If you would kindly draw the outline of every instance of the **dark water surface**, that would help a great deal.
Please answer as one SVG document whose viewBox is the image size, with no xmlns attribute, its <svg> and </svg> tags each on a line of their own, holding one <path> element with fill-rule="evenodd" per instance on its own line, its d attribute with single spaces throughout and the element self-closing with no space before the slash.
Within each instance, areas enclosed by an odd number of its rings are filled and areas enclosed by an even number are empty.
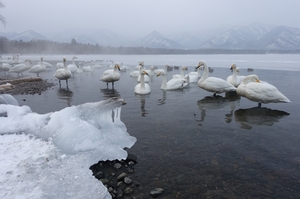
<svg viewBox="0 0 300 199">
<path fill-rule="evenodd" d="M 253 72 L 247 72 L 246 68 L 241 68 L 240 75 L 257 74 L 261 80 L 269 82 L 275 86 L 293 102 L 286 104 L 263 104 L 261 109 L 256 108 L 257 104 L 234 94 L 222 94 L 214 99 L 210 93 L 199 88 L 196 83 L 191 84 L 189 88 L 177 91 L 164 91 L 160 89 L 162 77 L 155 77 L 149 82 L 152 92 L 148 95 L 135 95 L 133 91 L 134 87 L 137 83 L 135 78 L 129 76 L 135 65 L 131 65 L 131 69 L 126 72 L 122 72 L 120 81 L 115 83 L 115 90 L 106 89 L 106 84 L 98 80 L 103 71 L 107 69 L 106 65 L 101 69 L 95 69 L 94 73 L 87 72 L 76 74 L 74 78 L 69 79 L 69 90 L 66 89 L 65 82 L 62 82 L 62 89 L 58 87 L 58 82 L 53 76 L 55 68 L 39 75 L 43 78 L 53 82 L 57 85 L 41 95 L 29 95 L 15 96 L 21 104 L 30 106 L 34 112 L 43 113 L 59 110 L 67 106 L 76 105 L 87 102 L 93 102 L 116 96 L 122 97 L 127 103 L 122 109 L 122 120 L 126 125 L 128 133 L 137 138 L 137 143 L 128 151 L 138 157 L 138 163 L 135 167 L 134 180 L 141 185 L 134 190 L 135 198 L 152 198 L 149 194 L 150 190 L 159 187 L 164 189 L 164 193 L 158 198 L 300 198 L 300 105 L 299 95 L 300 78 L 300 71 L 268 70 L 255 68 Z M 230 75 L 229 64 L 228 67 L 213 67 L 214 72 L 209 75 L 224 78 Z M 168 73 L 168 78 L 181 71 L 173 70 Z M 191 73 L 198 62 L 188 67 Z M 25 72 L 25 77 L 34 75 Z M 151 68 L 145 61 L 146 68 Z M 162 68 L 164 63 L 157 67 Z"/>
</svg>

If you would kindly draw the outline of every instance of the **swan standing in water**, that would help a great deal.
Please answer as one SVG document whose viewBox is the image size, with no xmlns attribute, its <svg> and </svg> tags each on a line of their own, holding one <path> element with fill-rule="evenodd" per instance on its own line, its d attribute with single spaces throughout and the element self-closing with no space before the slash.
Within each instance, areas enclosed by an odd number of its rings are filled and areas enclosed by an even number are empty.
<svg viewBox="0 0 300 199">
<path fill-rule="evenodd" d="M 61 80 L 66 80 L 66 85 L 68 89 L 68 80 L 71 76 L 72 75 L 70 70 L 68 68 L 66 62 L 66 58 L 63 58 L 63 60 L 64 68 L 57 69 L 55 73 L 54 72 L 54 76 L 59 80 L 59 84 L 61 88 Z"/>
<path fill-rule="evenodd" d="M 23 72 L 24 72 L 30 69 L 31 68 L 31 64 L 32 64 L 31 60 L 27 59 L 23 62 L 25 63 L 18 64 L 12 67 L 8 72 L 9 73 L 17 73 L 19 78 L 19 74 L 21 73 L 23 77 Z"/>
<path fill-rule="evenodd" d="M 144 70 L 142 71 L 141 72 L 141 79 L 140 83 L 139 83 L 135 86 L 134 91 L 137 94 L 149 94 L 151 91 L 150 86 L 146 83 L 145 83 L 144 79 L 144 75 L 148 75 L 148 73 Z"/>
<path fill-rule="evenodd" d="M 140 62 L 139 63 L 140 67 L 139 70 L 139 74 L 137 78 L 137 82 L 141 82 L 141 75 L 143 70 L 145 70 L 147 73 L 147 75 L 144 75 L 144 82 L 149 82 L 149 78 L 148 74 L 149 74 L 145 68 L 144 66 L 144 62 L 142 61 Z"/>
<path fill-rule="evenodd" d="M 256 102 L 258 102 L 258 107 L 261 107 L 261 103 L 290 103 L 291 101 L 285 96 L 274 86 L 266 82 L 260 81 L 257 75 L 249 75 L 244 78 L 242 82 L 238 87 L 236 91 L 238 95 L 245 97 L 250 100 Z"/>
<path fill-rule="evenodd" d="M 246 76 L 240 76 L 238 75 L 238 71 L 239 71 L 235 64 L 233 64 L 230 69 L 231 71 L 232 69 L 232 75 L 228 76 L 226 80 L 228 82 L 233 85 L 233 86 L 238 87 L 242 81 L 245 77 Z"/>
<path fill-rule="evenodd" d="M 73 56 L 72 60 L 72 64 L 67 65 L 68 68 L 71 72 L 74 78 L 74 76 L 75 72 L 79 69 L 78 68 L 76 64 L 75 63 L 75 59 L 79 59 L 75 56 Z"/>
<path fill-rule="evenodd" d="M 37 77 L 39 77 L 39 73 L 43 72 L 47 70 L 46 67 L 43 62 L 43 57 L 41 57 L 41 62 L 40 60 L 39 64 L 35 65 L 30 68 L 28 72 L 32 73 L 36 73 Z"/>
<path fill-rule="evenodd" d="M 108 88 L 108 83 L 112 83 L 112 89 L 114 89 L 114 82 L 119 80 L 120 78 L 120 73 L 117 71 L 120 70 L 120 66 L 117 62 L 116 64 L 115 62 L 114 69 L 112 69 L 104 71 L 100 79 L 101 81 L 106 82 L 107 86 L 107 90 Z"/>
<path fill-rule="evenodd" d="M 200 61 L 197 67 L 197 69 L 203 67 L 204 71 L 201 78 L 199 79 L 198 83 L 197 83 L 199 87 L 210 92 L 211 92 L 215 93 L 212 95 L 216 96 L 217 93 L 220 93 L 234 91 L 237 89 L 233 85 L 224 80 L 220 78 L 214 77 L 210 77 L 208 76 L 209 72 L 208 68 L 205 62 L 204 61 Z"/>
<path fill-rule="evenodd" d="M 161 87 L 162 90 L 173 90 L 180 89 L 184 88 L 188 86 L 188 84 L 187 80 L 179 78 L 172 79 L 168 81 L 167 80 L 167 74 L 164 72 L 160 72 L 156 75 L 159 76 L 163 76 L 163 79 Z"/>
</svg>

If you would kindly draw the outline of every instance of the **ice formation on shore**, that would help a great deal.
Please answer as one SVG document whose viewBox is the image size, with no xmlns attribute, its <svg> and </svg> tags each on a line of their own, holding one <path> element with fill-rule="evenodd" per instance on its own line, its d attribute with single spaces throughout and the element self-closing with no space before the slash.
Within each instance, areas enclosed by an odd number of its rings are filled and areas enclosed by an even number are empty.
<svg viewBox="0 0 300 199">
<path fill-rule="evenodd" d="M 125 124 L 120 120 L 121 112 L 121 106 L 126 102 L 120 98 L 113 98 L 99 102 L 87 103 L 76 106 L 68 107 L 60 111 L 43 114 L 33 113 L 29 106 L 19 106 L 7 104 L 0 104 L 0 154 L 1 169 L 0 182 L 2 187 L 0 193 L 1 198 L 111 198 L 105 186 L 93 177 L 89 167 L 100 160 L 126 159 L 128 153 L 123 149 L 126 147 L 130 148 L 137 140 L 128 134 Z"/>
</svg>

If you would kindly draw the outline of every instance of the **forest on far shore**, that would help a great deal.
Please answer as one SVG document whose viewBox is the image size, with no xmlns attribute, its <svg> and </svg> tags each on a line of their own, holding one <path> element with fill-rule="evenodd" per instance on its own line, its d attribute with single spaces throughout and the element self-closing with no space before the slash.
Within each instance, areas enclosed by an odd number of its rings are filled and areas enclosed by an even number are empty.
<svg viewBox="0 0 300 199">
<path fill-rule="evenodd" d="M 168 49 L 160 48 L 138 47 L 119 47 L 101 46 L 97 44 L 87 44 L 79 43 L 74 39 L 69 43 L 61 43 L 52 41 L 40 40 L 33 40 L 26 42 L 22 41 L 10 40 L 4 37 L 0 37 L 0 54 L 111 54 L 130 55 L 137 54 L 135 55 L 146 54 L 269 54 L 299 54 L 300 50 L 274 50 L 252 49 Z"/>
</svg>

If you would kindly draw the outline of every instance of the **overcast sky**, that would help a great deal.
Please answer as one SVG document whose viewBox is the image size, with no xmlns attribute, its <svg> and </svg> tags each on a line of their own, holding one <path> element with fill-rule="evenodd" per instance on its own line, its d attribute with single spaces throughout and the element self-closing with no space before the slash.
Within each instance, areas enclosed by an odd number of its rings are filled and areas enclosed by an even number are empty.
<svg viewBox="0 0 300 199">
<path fill-rule="evenodd" d="M 0 14 L 6 18 L 7 23 L 5 27 L 0 23 L 0 32 L 33 30 L 46 35 L 57 33 L 72 29 L 79 29 L 83 31 L 90 31 L 98 29 L 105 29 L 113 31 L 122 35 L 145 36 L 154 30 L 166 35 L 172 33 L 180 33 L 186 31 L 196 32 L 223 26 L 242 25 L 249 25 L 254 22 L 257 22 L 274 25 L 283 25 L 300 28 L 300 0 L 179 0 L 74 0 L 0 0 L 6 6 L 0 9 Z"/>
</svg>

